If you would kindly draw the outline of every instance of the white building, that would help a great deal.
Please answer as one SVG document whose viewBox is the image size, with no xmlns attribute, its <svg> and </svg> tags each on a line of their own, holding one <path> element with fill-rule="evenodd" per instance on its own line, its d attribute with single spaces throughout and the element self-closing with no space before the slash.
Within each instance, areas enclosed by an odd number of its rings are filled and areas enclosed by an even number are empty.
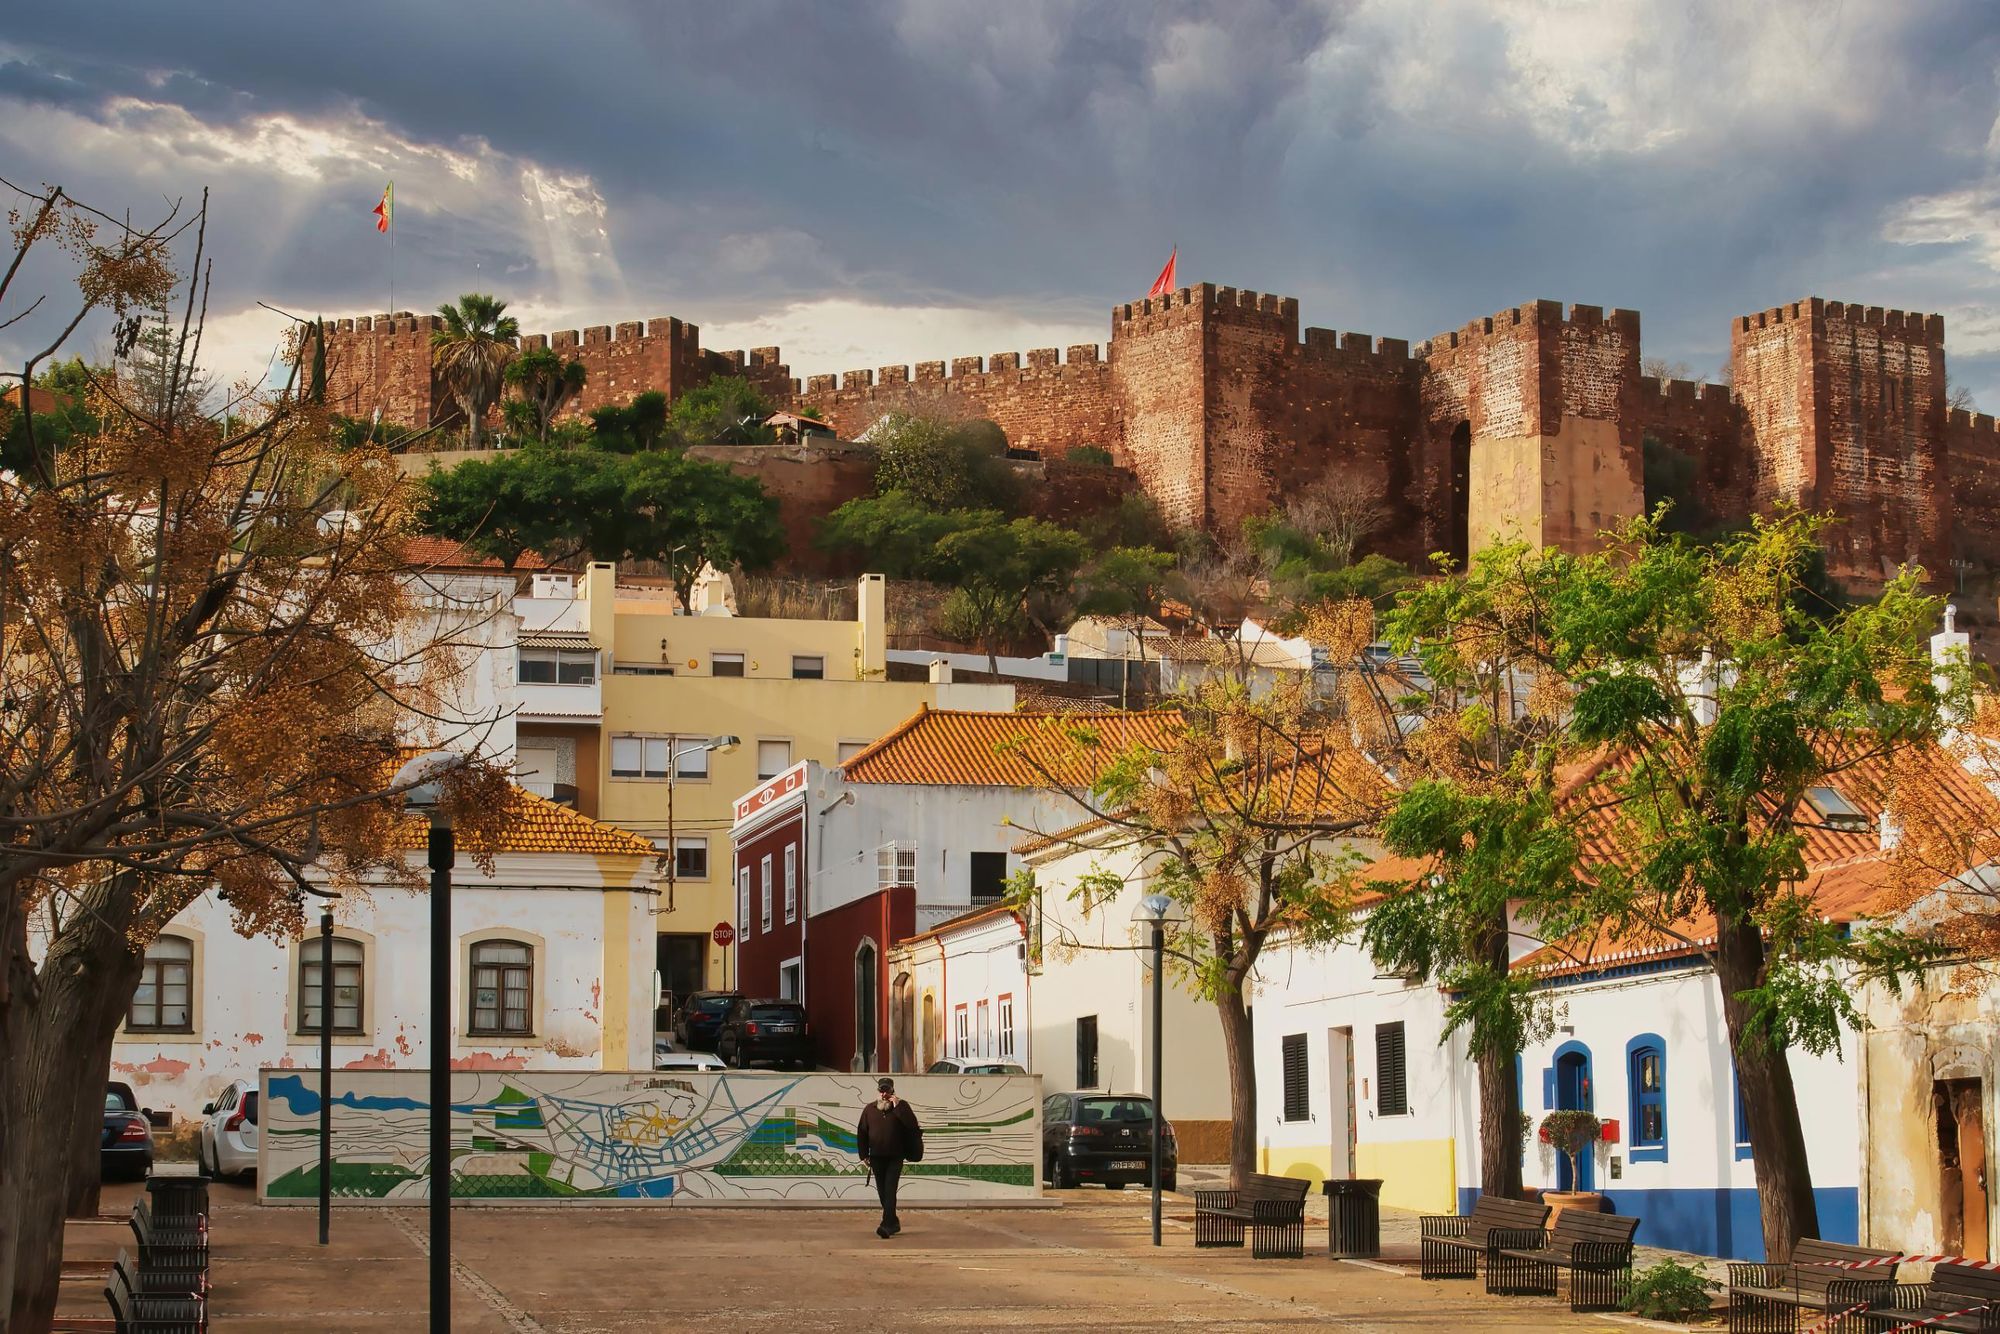
<svg viewBox="0 0 2000 1334">
<path fill-rule="evenodd" d="M 453 873 L 455 1011 L 450 1062 L 461 1069 L 627 1070 L 651 1068 L 656 851 L 643 839 L 516 789 L 504 838 L 488 874 L 463 850 Z M 321 950 L 315 904 L 311 904 L 305 940 L 246 939 L 232 930 L 230 907 L 212 890 L 186 908 L 147 950 L 144 971 L 113 1049 L 112 1076 L 132 1082 L 148 1105 L 193 1117 L 219 1086 L 266 1066 L 318 1068 Z M 430 905 L 426 893 L 384 882 L 344 896 L 335 904 L 333 1039 L 336 1066 L 349 1069 L 426 1068 L 429 1064 Z M 414 817 L 403 824 L 406 866 L 420 885 L 426 876 L 426 825 Z"/>
<path fill-rule="evenodd" d="M 1030 973 L 1024 916 L 1001 903 L 976 908 L 908 938 L 889 951 L 887 972 L 892 980 L 892 1069 L 921 1071 L 945 1057 L 1018 1064 L 1033 1072 Z"/>
</svg>

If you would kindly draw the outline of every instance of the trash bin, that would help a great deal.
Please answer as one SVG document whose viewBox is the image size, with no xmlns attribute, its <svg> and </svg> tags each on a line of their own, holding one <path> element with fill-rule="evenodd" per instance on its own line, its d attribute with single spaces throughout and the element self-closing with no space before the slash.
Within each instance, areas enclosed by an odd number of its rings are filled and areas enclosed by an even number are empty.
<svg viewBox="0 0 2000 1334">
<path fill-rule="evenodd" d="M 1333 1258 L 1372 1258 L 1380 1255 L 1380 1216 L 1379 1193 L 1383 1183 L 1381 1179 L 1330 1179 L 1323 1182 L 1323 1193 L 1328 1197 L 1329 1217 L 1329 1255 Z"/>
<path fill-rule="evenodd" d="M 147 1189 L 152 1199 L 152 1215 L 160 1222 L 193 1225 L 208 1215 L 208 1179 L 195 1172 L 170 1170 L 156 1172 L 148 1178 Z"/>
</svg>

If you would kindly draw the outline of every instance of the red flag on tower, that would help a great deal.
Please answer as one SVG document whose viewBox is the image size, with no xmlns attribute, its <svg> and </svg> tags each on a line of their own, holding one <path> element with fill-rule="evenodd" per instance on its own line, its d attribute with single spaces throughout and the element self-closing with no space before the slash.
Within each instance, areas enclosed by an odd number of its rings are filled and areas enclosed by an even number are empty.
<svg viewBox="0 0 2000 1334">
<path fill-rule="evenodd" d="M 393 181 L 385 187 L 382 198 L 371 212 L 377 218 L 376 231 L 384 233 L 389 232 L 391 228 L 393 209 Z"/>
<path fill-rule="evenodd" d="M 1169 259 L 1147 293 L 1148 298 L 1167 294 L 1175 290 L 1176 282 L 1177 244 L 1170 254 Z"/>
</svg>

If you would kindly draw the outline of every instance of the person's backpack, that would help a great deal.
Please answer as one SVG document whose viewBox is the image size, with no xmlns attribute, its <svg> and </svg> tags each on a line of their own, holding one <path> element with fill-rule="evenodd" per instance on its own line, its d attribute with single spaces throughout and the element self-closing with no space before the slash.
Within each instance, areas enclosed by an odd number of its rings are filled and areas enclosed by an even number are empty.
<svg viewBox="0 0 2000 1334">
<path fill-rule="evenodd" d="M 912 1111 L 908 1120 L 902 1122 L 905 1160 L 911 1162 L 922 1162 L 924 1154 L 923 1132 Z"/>
</svg>

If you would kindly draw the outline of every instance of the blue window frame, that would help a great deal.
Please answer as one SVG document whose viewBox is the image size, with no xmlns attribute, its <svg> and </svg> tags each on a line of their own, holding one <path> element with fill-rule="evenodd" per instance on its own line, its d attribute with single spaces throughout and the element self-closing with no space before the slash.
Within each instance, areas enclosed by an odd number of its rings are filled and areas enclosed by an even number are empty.
<svg viewBox="0 0 2000 1334">
<path fill-rule="evenodd" d="M 1630 1112 L 1629 1155 L 1633 1162 L 1666 1162 L 1668 1144 L 1667 1129 L 1665 1044 L 1658 1034 L 1638 1035 L 1628 1043 L 1626 1050 Z"/>
<path fill-rule="evenodd" d="M 1744 1104 L 1740 1078 L 1732 1060 L 1733 1118 L 1734 1158 L 1739 1161 L 1750 1159 L 1752 1155 L 1751 1139 Z"/>
</svg>

